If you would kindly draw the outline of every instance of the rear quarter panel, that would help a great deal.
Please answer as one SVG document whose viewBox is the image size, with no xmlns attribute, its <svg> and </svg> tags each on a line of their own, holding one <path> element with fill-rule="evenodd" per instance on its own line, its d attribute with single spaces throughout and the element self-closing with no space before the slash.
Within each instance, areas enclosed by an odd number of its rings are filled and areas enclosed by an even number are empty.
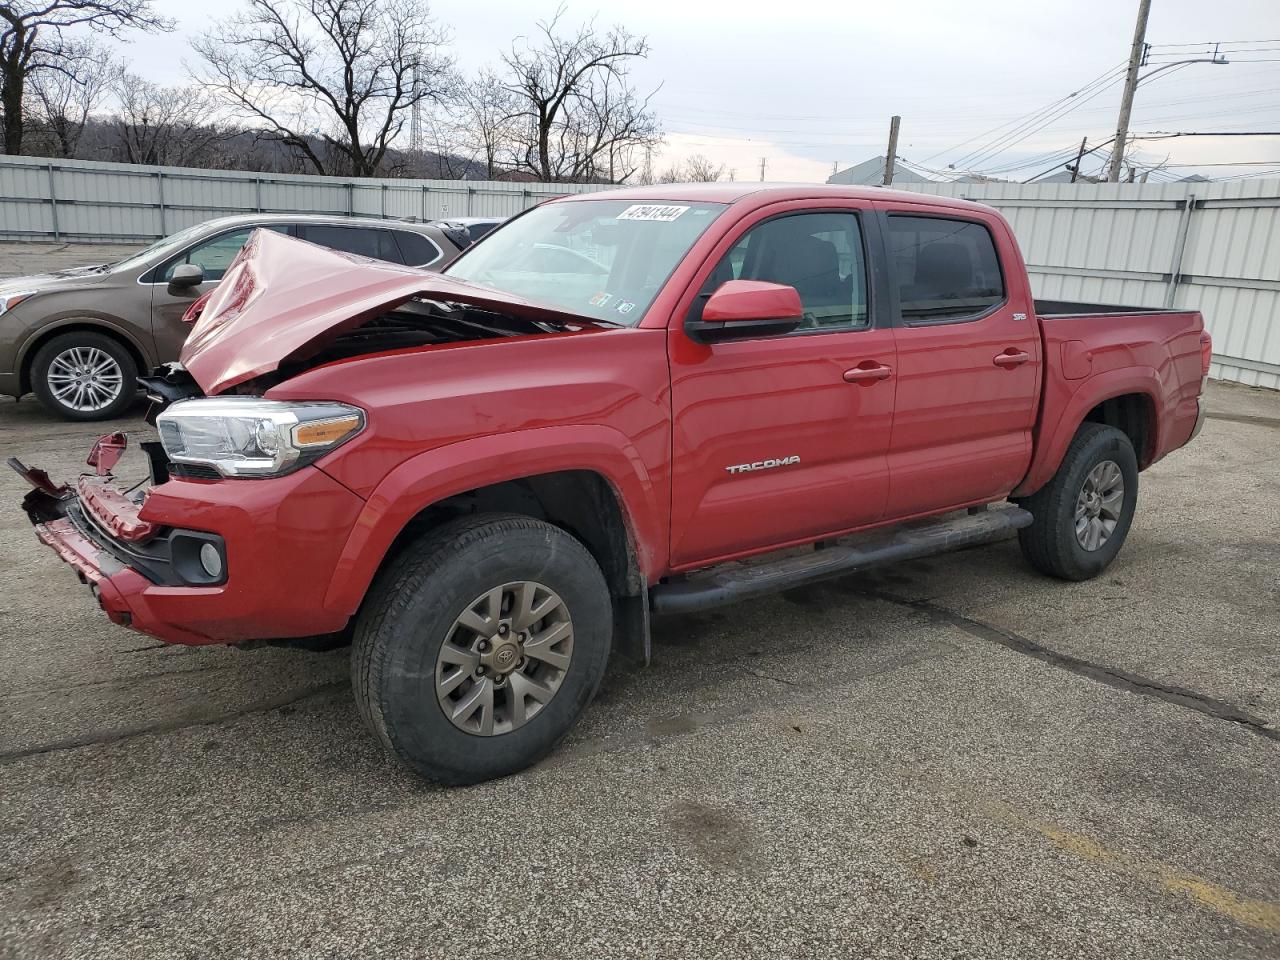
<svg viewBox="0 0 1280 960">
<path fill-rule="evenodd" d="M 1204 327 L 1200 312 L 1174 312 L 1086 315 L 1039 318 L 1045 346 L 1045 380 L 1031 468 L 1013 495 L 1028 495 L 1043 486 L 1054 474 L 1079 426 L 1094 407 L 1107 400 L 1128 394 L 1141 394 L 1149 400 L 1152 418 L 1146 449 L 1137 451 L 1140 467 L 1146 468 L 1188 440 L 1195 423 L 1202 379 L 1199 336 Z"/>
</svg>

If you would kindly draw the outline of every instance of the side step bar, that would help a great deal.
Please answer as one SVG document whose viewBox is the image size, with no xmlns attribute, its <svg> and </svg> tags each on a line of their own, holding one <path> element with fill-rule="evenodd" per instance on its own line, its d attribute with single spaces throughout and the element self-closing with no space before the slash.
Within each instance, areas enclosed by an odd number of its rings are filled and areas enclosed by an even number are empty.
<svg viewBox="0 0 1280 960">
<path fill-rule="evenodd" d="M 744 561 L 730 564 L 652 587 L 650 593 L 653 613 L 661 615 L 691 613 L 867 570 L 873 567 L 1005 539 L 1015 531 L 1032 523 L 1033 515 L 1019 507 L 932 518 L 830 542 L 824 548 L 800 555 L 790 554 L 781 559 Z"/>
</svg>

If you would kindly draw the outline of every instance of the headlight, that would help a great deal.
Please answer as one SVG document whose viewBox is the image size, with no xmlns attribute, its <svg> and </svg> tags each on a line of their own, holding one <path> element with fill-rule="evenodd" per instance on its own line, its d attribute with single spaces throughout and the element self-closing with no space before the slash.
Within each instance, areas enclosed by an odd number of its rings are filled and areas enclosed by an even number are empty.
<svg viewBox="0 0 1280 960">
<path fill-rule="evenodd" d="M 163 447 L 174 463 L 209 466 L 225 477 L 265 477 L 282 475 L 311 462 L 355 436 L 365 425 L 363 410 L 336 402 L 294 403 L 244 397 L 192 399 L 175 403 L 156 418 Z"/>
<path fill-rule="evenodd" d="M 19 303 L 36 294 L 36 290 L 10 290 L 8 291 L 0 291 L 0 316 L 2 316 Z"/>
</svg>

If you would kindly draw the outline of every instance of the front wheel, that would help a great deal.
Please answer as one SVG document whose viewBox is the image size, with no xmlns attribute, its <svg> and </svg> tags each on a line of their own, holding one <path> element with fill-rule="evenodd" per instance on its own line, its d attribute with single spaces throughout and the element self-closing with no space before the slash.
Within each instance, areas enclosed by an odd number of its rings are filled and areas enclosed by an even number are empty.
<svg viewBox="0 0 1280 960">
<path fill-rule="evenodd" d="M 423 777 L 441 784 L 473 783 L 518 772 L 546 755 L 562 740 L 599 686 L 607 663 L 612 631 L 611 601 L 600 567 L 582 544 L 560 528 L 525 516 L 489 515 L 455 521 L 411 544 L 380 576 L 358 618 L 352 654 L 353 685 L 358 706 L 369 728 L 395 756 Z"/>
<path fill-rule="evenodd" d="M 1120 429 L 1088 422 L 1076 433 L 1056 474 L 1043 488 L 1020 502 L 1034 516 L 1034 523 L 1018 532 L 1023 555 L 1037 571 L 1063 579 L 1081 581 L 1095 577 L 1108 567 L 1119 551 L 1127 535 L 1135 511 L 1138 488 L 1137 458 L 1129 438 Z"/>
<path fill-rule="evenodd" d="M 112 336 L 89 331 L 75 331 L 53 337 L 37 351 L 32 362 L 31 373 L 32 390 L 45 408 L 65 419 L 82 421 L 105 420 L 122 415 L 135 400 L 137 388 L 135 363 L 128 350 Z"/>
</svg>

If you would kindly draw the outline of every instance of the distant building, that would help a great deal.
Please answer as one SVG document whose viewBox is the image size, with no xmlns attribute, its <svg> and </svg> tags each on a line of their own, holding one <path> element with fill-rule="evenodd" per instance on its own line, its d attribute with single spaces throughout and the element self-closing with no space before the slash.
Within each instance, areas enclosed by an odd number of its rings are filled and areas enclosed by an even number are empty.
<svg viewBox="0 0 1280 960">
<path fill-rule="evenodd" d="M 854 185 L 879 185 L 883 183 L 886 157 L 878 156 L 832 174 L 827 180 L 827 184 Z M 925 183 L 931 181 L 907 169 L 899 162 L 894 168 L 894 183 Z"/>
<path fill-rule="evenodd" d="M 1058 183 L 1087 182 L 1083 179 L 1077 179 L 1073 180 L 1073 175 L 1071 171 L 1067 170 L 1060 170 L 1052 174 L 1036 178 L 1033 182 L 1038 184 L 1045 183 Z"/>
</svg>

